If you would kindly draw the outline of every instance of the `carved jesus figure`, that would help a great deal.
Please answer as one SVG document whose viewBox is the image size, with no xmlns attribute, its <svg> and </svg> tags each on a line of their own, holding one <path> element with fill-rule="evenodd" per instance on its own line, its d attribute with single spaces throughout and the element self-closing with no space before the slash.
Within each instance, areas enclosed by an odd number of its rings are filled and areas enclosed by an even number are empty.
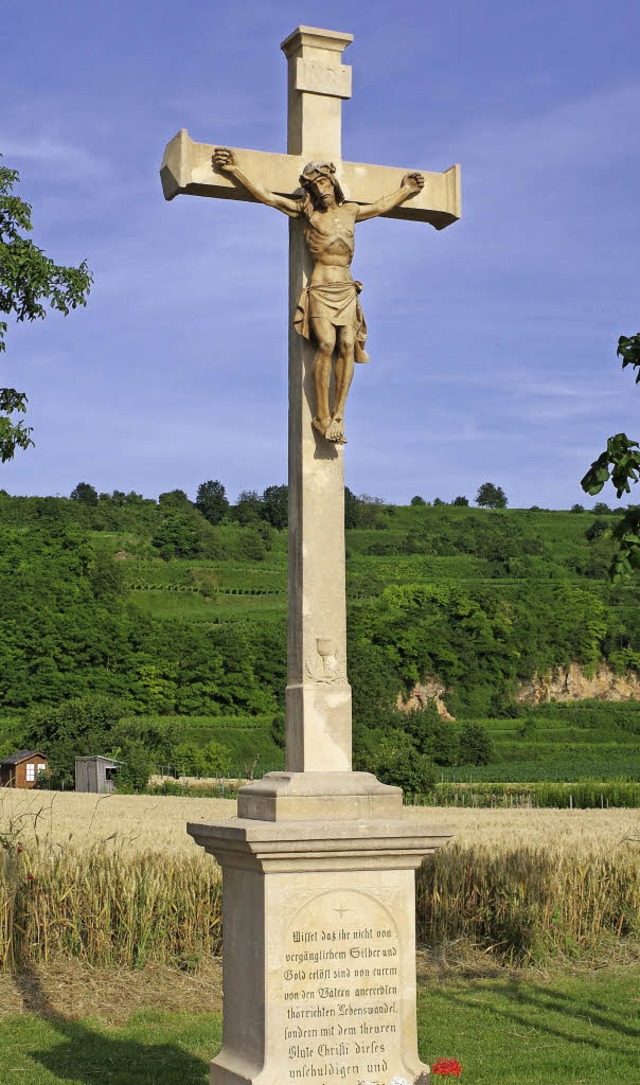
<svg viewBox="0 0 640 1085">
<path fill-rule="evenodd" d="M 300 178 L 303 194 L 298 198 L 289 198 L 269 191 L 241 171 L 231 149 L 217 147 L 213 156 L 213 167 L 229 175 L 257 200 L 282 212 L 288 216 L 302 219 L 306 243 L 314 264 L 308 284 L 301 294 L 294 318 L 295 330 L 315 344 L 317 350 L 313 370 L 317 409 L 312 424 L 326 439 L 335 443 L 345 443 L 344 418 L 346 400 L 353 377 L 355 362 L 369 361 L 365 348 L 367 328 L 358 297 L 363 285 L 353 280 L 350 270 L 355 248 L 355 224 L 388 212 L 416 195 L 424 186 L 424 177 L 418 172 L 406 173 L 398 190 L 368 205 L 345 201 L 333 163 L 314 161 L 306 165 Z M 335 365 L 335 400 L 330 404 L 331 371 Z"/>
</svg>

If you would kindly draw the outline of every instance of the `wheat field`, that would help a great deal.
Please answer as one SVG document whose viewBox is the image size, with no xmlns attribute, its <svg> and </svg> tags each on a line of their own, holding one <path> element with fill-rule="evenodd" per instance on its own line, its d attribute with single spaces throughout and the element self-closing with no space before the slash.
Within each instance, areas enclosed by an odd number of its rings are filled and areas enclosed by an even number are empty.
<svg viewBox="0 0 640 1085">
<path fill-rule="evenodd" d="M 185 830 L 186 821 L 219 821 L 235 816 L 235 800 L 165 796 L 109 795 L 101 796 L 61 792 L 37 792 L 3 789 L 0 793 L 0 835 L 19 836 L 27 847 L 38 840 L 40 847 L 84 849 L 103 844 L 131 853 L 163 852 L 197 854 L 199 850 Z M 498 848 L 524 846 L 571 853 L 615 850 L 635 840 L 640 847 L 640 811 L 626 809 L 588 810 L 408 807 L 404 813 L 407 818 L 450 828 L 458 845 Z"/>
<path fill-rule="evenodd" d="M 190 968 L 221 951 L 221 877 L 214 860 L 199 849 L 184 830 L 186 821 L 220 821 L 235 816 L 233 800 L 152 796 L 96 796 L 68 793 L 0 792 L 0 970 L 12 970 L 27 962 L 46 962 L 62 955 L 100 967 L 138 967 L 150 960 Z M 425 861 L 417 875 L 416 908 L 417 932 L 422 945 L 465 944 L 514 963 L 545 961 L 550 957 L 612 954 L 616 947 L 640 939 L 640 812 L 631 810 L 442 809 L 410 807 L 405 817 L 452 830 L 453 840 Z"/>
</svg>

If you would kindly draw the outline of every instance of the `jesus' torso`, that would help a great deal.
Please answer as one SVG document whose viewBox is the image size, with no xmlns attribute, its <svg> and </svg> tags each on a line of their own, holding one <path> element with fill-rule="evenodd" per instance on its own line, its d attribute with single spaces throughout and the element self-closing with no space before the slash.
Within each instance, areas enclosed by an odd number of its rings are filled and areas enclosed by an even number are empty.
<svg viewBox="0 0 640 1085">
<path fill-rule="evenodd" d="M 350 267 L 355 247 L 355 222 L 358 206 L 355 202 L 332 206 L 325 211 L 314 210 L 303 214 L 304 220 L 304 234 L 308 249 L 314 260 L 314 267 L 310 280 L 310 284 L 351 281 Z"/>
</svg>

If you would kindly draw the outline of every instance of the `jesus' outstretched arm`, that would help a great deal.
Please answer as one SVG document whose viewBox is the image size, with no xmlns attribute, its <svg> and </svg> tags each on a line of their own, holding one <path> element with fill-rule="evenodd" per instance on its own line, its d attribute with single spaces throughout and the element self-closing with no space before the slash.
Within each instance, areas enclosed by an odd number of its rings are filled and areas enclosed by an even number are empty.
<svg viewBox="0 0 640 1085">
<path fill-rule="evenodd" d="M 360 206 L 356 216 L 356 223 L 387 213 L 419 193 L 424 185 L 424 178 L 420 172 L 409 172 L 403 177 L 400 188 L 394 192 L 372 203 Z"/>
<path fill-rule="evenodd" d="M 300 202 L 271 192 L 255 181 L 247 177 L 241 170 L 231 149 L 216 146 L 212 159 L 214 168 L 232 177 L 258 201 L 276 209 L 291 217 L 297 217 L 300 213 Z"/>
</svg>

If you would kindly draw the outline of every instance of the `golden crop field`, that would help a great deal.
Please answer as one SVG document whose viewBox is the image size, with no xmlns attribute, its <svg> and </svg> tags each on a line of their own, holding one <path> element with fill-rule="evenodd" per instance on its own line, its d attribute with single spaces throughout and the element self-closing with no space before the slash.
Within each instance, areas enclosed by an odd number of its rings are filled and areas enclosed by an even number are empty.
<svg viewBox="0 0 640 1085">
<path fill-rule="evenodd" d="M 152 796 L 105 796 L 4 790 L 0 798 L 0 970 L 18 969 L 22 963 L 52 960 L 61 955 L 104 967 L 136 967 L 150 960 L 191 968 L 221 950 L 221 877 L 214 860 L 197 847 L 185 831 L 186 821 L 225 820 L 235 815 L 233 800 Z M 453 841 L 426 859 L 417 875 L 416 912 L 418 938 L 424 944 L 463 943 L 512 962 L 543 961 L 551 956 L 610 955 L 615 947 L 640 940 L 640 812 L 626 809 L 592 810 L 432 808 L 410 807 L 405 816 L 453 830 Z"/>
<path fill-rule="evenodd" d="M 4 789 L 0 794 L 0 835 L 17 833 L 27 845 L 38 837 L 41 846 L 85 849 L 106 842 L 113 848 L 131 853 L 162 852 L 197 854 L 199 850 L 185 830 L 186 821 L 215 821 L 234 817 L 235 800 L 190 797 L 117 795 L 99 796 L 61 792 L 34 792 Z M 405 814 L 409 818 L 450 827 L 458 845 L 485 845 L 492 848 L 539 847 L 571 853 L 615 850 L 628 840 L 640 841 L 640 811 L 631 809 L 587 810 L 511 808 L 495 809 L 408 807 Z"/>
</svg>

